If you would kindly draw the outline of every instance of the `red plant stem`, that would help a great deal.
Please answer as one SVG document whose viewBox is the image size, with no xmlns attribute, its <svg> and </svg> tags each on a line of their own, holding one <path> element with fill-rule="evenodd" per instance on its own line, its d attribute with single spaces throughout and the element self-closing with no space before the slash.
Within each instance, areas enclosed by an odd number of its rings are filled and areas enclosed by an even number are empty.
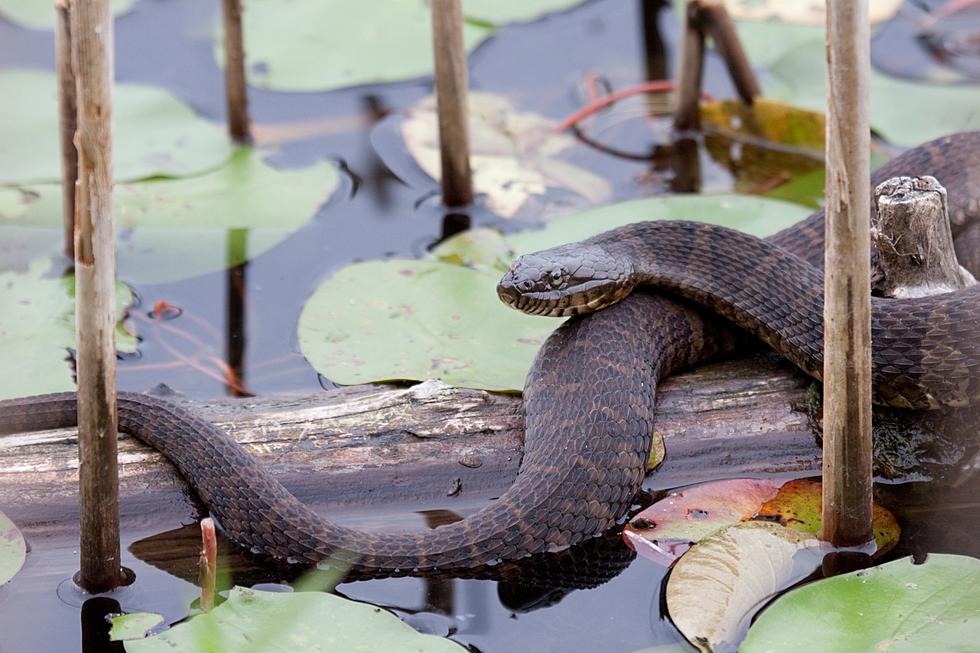
<svg viewBox="0 0 980 653">
<path fill-rule="evenodd" d="M 204 518 L 200 523 L 202 538 L 202 547 L 199 559 L 199 581 L 201 589 L 200 609 L 205 612 L 210 612 L 214 606 L 216 590 L 216 569 L 217 547 L 215 524 L 212 518 Z"/>
<path fill-rule="evenodd" d="M 646 82 L 619 90 L 597 99 L 565 119 L 553 129 L 557 132 L 562 132 L 570 128 L 585 118 L 609 106 L 622 99 L 636 95 L 650 93 L 657 93 L 673 91 L 675 86 L 672 80 L 658 80 Z M 702 91 L 701 95 L 702 99 L 709 101 L 713 99 L 710 95 Z"/>
</svg>

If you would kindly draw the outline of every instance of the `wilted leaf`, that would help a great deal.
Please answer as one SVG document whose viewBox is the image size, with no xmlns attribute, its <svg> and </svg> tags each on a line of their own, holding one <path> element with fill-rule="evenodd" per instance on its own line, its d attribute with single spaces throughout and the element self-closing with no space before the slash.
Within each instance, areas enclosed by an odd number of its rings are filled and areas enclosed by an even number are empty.
<svg viewBox="0 0 980 653">
<path fill-rule="evenodd" d="M 475 193 L 486 194 L 488 206 L 499 215 L 509 218 L 515 216 L 530 199 L 542 196 L 550 189 L 561 188 L 584 197 L 589 203 L 597 204 L 610 195 L 610 185 L 602 178 L 558 158 L 561 153 L 575 146 L 577 142 L 572 137 L 554 132 L 554 122 L 537 114 L 516 111 L 505 98 L 486 93 L 469 93 L 469 115 L 470 160 Z M 435 180 L 441 179 L 441 167 L 435 98 L 429 95 L 407 111 L 401 123 L 401 133 L 406 147 L 420 167 Z"/>
<path fill-rule="evenodd" d="M 27 550 L 26 543 L 20 531 L 10 519 L 0 511 L 0 586 L 10 581 L 22 567 L 26 559 Z"/>
<path fill-rule="evenodd" d="M 70 390 L 75 388 L 68 359 L 68 348 L 75 347 L 75 319 L 74 280 L 58 277 L 50 259 L 39 259 L 32 262 L 27 272 L 0 272 L 0 368 L 5 372 L 0 377 L 0 399 Z M 131 291 L 125 286 L 118 283 L 116 297 L 117 312 L 119 316 L 132 301 Z M 117 350 L 135 352 L 136 339 L 117 328 Z"/>
<path fill-rule="evenodd" d="M 693 543 L 723 528 L 752 518 L 764 502 L 776 495 L 781 481 L 749 479 L 731 479 L 701 484 L 675 491 L 638 514 L 628 523 L 624 531 L 626 542 L 641 554 L 665 565 L 669 565 Z"/>
<path fill-rule="evenodd" d="M 695 542 L 727 526 L 751 520 L 774 522 L 816 536 L 821 528 L 821 482 L 808 480 L 750 479 L 732 479 L 705 483 L 678 490 L 639 513 L 627 524 L 623 534 L 627 543 L 641 555 L 667 567 Z M 873 505 L 873 527 L 876 540 L 876 556 L 883 555 L 892 549 L 898 541 L 900 529 L 893 515 L 881 506 Z"/>
<path fill-rule="evenodd" d="M 798 479 L 785 482 L 774 496 L 758 508 L 756 517 L 771 520 L 777 520 L 780 524 L 817 536 L 822 525 L 822 485 L 820 481 Z M 873 528 L 876 545 L 875 555 L 879 556 L 888 552 L 897 544 L 900 534 L 900 528 L 893 514 L 875 503 L 873 507 Z"/>
<path fill-rule="evenodd" d="M 740 649 L 742 653 L 804 650 L 808 653 L 837 653 L 847 651 L 873 651 L 883 653 L 918 653 L 924 651 L 941 651 L 945 653 L 965 653 L 976 651 L 980 637 L 980 559 L 957 555 L 930 554 L 924 564 L 914 565 L 911 558 L 899 559 L 877 567 L 821 580 L 789 592 L 766 609 L 752 626 Z"/>
<path fill-rule="evenodd" d="M 801 532 L 778 525 L 764 522 L 750 522 L 731 526 L 703 540 L 680 558 L 670 573 L 666 589 L 667 608 L 673 622 L 689 641 L 702 651 L 716 653 L 734 652 L 747 629 L 752 616 L 766 598 L 809 575 L 820 566 L 823 555 L 819 541 Z"/>
<path fill-rule="evenodd" d="M 422 380 L 435 377 L 453 385 L 502 390 L 521 390 L 532 359 L 548 334 L 562 322 L 556 319 L 527 316 L 504 306 L 496 296 L 495 286 L 513 255 L 580 239 L 629 222 L 668 217 L 712 220 L 762 235 L 800 220 L 807 211 L 795 205 L 742 196 L 680 196 L 646 199 L 611 205 L 555 220 L 544 229 L 501 238 L 484 231 L 460 234 L 439 246 L 434 253 L 440 260 L 392 260 L 356 264 L 342 269 L 318 289 L 304 306 L 297 334 L 304 354 L 316 370 L 335 382 L 347 384 L 396 379 Z M 446 261 L 473 265 L 473 270 Z"/>
<path fill-rule="evenodd" d="M 164 622 L 163 614 L 144 612 L 135 612 L 127 614 L 120 614 L 110 619 L 111 626 L 109 637 L 111 641 L 115 641 L 139 639 L 146 637 L 147 633 Z"/>
<path fill-rule="evenodd" d="M 205 120 L 172 95 L 156 87 L 120 82 L 113 86 L 113 169 L 116 182 L 159 176 L 181 176 L 201 173 L 224 163 L 232 153 L 233 148 L 222 126 Z M 0 184 L 18 184 L 48 182 L 60 183 L 61 171 L 56 75 L 49 72 L 21 70 L 2 70 L 0 74 L 0 97 L 8 99 L 0 107 Z M 39 2 L 50 12 L 52 3 Z"/>
<path fill-rule="evenodd" d="M 132 283 L 156 283 L 190 277 L 241 263 L 272 247 L 310 219 L 337 187 L 339 176 L 334 165 L 325 160 L 304 168 L 278 170 L 263 162 L 259 151 L 242 147 L 225 166 L 199 176 L 172 180 L 155 180 L 116 185 L 114 195 L 114 224 L 117 241 L 118 277 Z M 0 239 L 9 240 L 23 236 L 17 232 L 6 232 L 3 224 L 58 228 L 47 236 L 56 243 L 61 239 L 61 186 L 45 185 L 24 188 L 22 204 L 0 200 Z M 230 245 L 232 234 L 244 231 L 245 248 Z M 8 204 L 16 207 L 16 213 L 9 217 L 2 212 Z"/>
<path fill-rule="evenodd" d="M 213 610 L 147 639 L 124 642 L 126 651 L 131 653 L 236 651 L 242 653 L 307 653 L 364 652 L 409 653 L 462 652 L 467 649 L 450 640 L 431 635 L 420 634 L 386 610 L 321 592 L 268 592 L 237 587 L 231 590 L 228 600 Z"/>
</svg>

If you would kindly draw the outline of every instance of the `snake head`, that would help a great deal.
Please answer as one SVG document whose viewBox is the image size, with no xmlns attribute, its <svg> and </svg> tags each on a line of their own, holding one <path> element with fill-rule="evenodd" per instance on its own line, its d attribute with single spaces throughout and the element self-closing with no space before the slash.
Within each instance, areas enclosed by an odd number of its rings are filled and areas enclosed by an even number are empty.
<svg viewBox="0 0 980 653">
<path fill-rule="evenodd" d="M 563 317 L 592 312 L 618 302 L 632 291 L 636 284 L 632 262 L 627 258 L 612 254 L 597 245 L 574 243 L 523 256 L 516 260 L 497 286 L 498 295 L 505 304 L 529 314 Z"/>
</svg>

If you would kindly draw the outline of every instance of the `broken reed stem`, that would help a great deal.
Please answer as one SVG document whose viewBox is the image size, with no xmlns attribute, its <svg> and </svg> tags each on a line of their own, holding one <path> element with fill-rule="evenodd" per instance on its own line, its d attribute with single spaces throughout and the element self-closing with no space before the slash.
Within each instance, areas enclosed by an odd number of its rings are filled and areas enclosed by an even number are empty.
<svg viewBox="0 0 980 653">
<path fill-rule="evenodd" d="M 206 518 L 200 521 L 202 540 L 202 546 L 199 558 L 199 583 L 201 588 L 200 609 L 204 612 L 209 612 L 214 608 L 216 591 L 216 577 L 217 545 L 215 524 L 212 518 Z"/>
<path fill-rule="evenodd" d="M 828 102 L 826 152 L 826 232 L 824 334 L 823 481 L 822 538 L 839 547 L 860 546 L 872 541 L 871 345 L 870 336 L 870 196 L 868 97 L 869 79 L 869 39 L 868 0 L 829 0 L 827 10 Z"/>
<path fill-rule="evenodd" d="M 700 129 L 699 103 L 705 52 L 705 37 L 701 27 L 696 3 L 688 2 L 685 8 L 684 24 L 678 73 L 676 104 L 674 119 L 674 130 L 679 131 L 691 131 Z"/>
<path fill-rule="evenodd" d="M 761 89 L 737 33 L 734 23 L 726 9 L 723 0 L 698 0 L 694 3 L 698 6 L 698 16 L 704 32 L 711 37 L 719 53 L 725 61 L 729 74 L 741 99 L 747 104 L 752 104 L 755 98 L 761 95 Z"/>
<path fill-rule="evenodd" d="M 250 121 L 248 110 L 247 84 L 245 73 L 245 58 L 242 25 L 242 11 L 241 0 L 222 0 L 225 61 L 225 84 L 229 134 L 234 141 L 245 144 L 251 142 Z"/>
<path fill-rule="evenodd" d="M 75 189 L 78 172 L 77 152 L 74 141 L 77 124 L 76 91 L 76 83 L 72 66 L 70 14 L 70 0 L 55 0 L 55 44 L 58 87 L 59 120 L 62 169 L 62 196 L 63 200 L 64 252 L 67 259 L 74 259 L 75 199 Z"/>
<path fill-rule="evenodd" d="M 888 179 L 877 186 L 874 195 L 876 207 L 871 234 L 878 255 L 875 262 L 880 280 L 875 287 L 883 296 L 898 298 L 921 297 L 958 290 L 976 284 L 974 277 L 959 265 L 953 244 L 948 211 L 946 190 L 933 176 L 909 177 L 905 176 Z"/>
<path fill-rule="evenodd" d="M 444 204 L 448 206 L 463 206 L 471 203 L 473 199 L 472 179 L 469 158 L 469 147 L 467 113 L 467 61 L 463 38 L 463 17 L 460 0 L 432 0 L 431 4 L 435 71 L 435 79 L 441 159 L 441 176 Z"/>
<path fill-rule="evenodd" d="M 72 58 L 77 86 L 78 126 L 76 141 L 78 164 L 77 220 L 75 227 L 76 304 L 80 507 L 80 561 L 79 584 L 90 593 L 107 591 L 120 584 L 120 558 L 118 500 L 115 321 L 115 266 L 112 221 L 112 141 L 111 134 L 113 59 L 113 27 L 109 0 L 86 0 L 71 3 Z"/>
</svg>

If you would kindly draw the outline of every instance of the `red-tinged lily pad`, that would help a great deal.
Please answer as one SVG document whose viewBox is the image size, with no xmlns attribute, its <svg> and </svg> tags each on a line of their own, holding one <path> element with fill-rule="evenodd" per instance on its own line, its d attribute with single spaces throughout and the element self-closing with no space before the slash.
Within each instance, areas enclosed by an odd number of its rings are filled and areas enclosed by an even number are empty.
<svg viewBox="0 0 980 653">
<path fill-rule="evenodd" d="M 2 513 L 0 513 L 0 585 L 7 583 L 22 567 L 26 560 L 27 548 L 26 543 L 21 533 L 14 523 Z"/>
<path fill-rule="evenodd" d="M 640 554 L 666 566 L 670 565 L 693 544 L 729 525 L 749 521 L 775 522 L 802 532 L 817 535 L 821 525 L 821 482 L 806 480 L 779 480 L 733 479 L 702 484 L 675 491 L 634 517 L 624 530 L 624 540 Z M 876 504 L 874 508 L 874 531 L 878 556 L 894 548 L 901 532 L 893 514 Z"/>
<path fill-rule="evenodd" d="M 696 485 L 672 492 L 633 518 L 624 530 L 624 538 L 637 552 L 662 564 L 669 565 L 695 542 L 727 526 L 751 519 L 764 503 L 776 496 L 782 480 L 732 479 Z"/>
</svg>

